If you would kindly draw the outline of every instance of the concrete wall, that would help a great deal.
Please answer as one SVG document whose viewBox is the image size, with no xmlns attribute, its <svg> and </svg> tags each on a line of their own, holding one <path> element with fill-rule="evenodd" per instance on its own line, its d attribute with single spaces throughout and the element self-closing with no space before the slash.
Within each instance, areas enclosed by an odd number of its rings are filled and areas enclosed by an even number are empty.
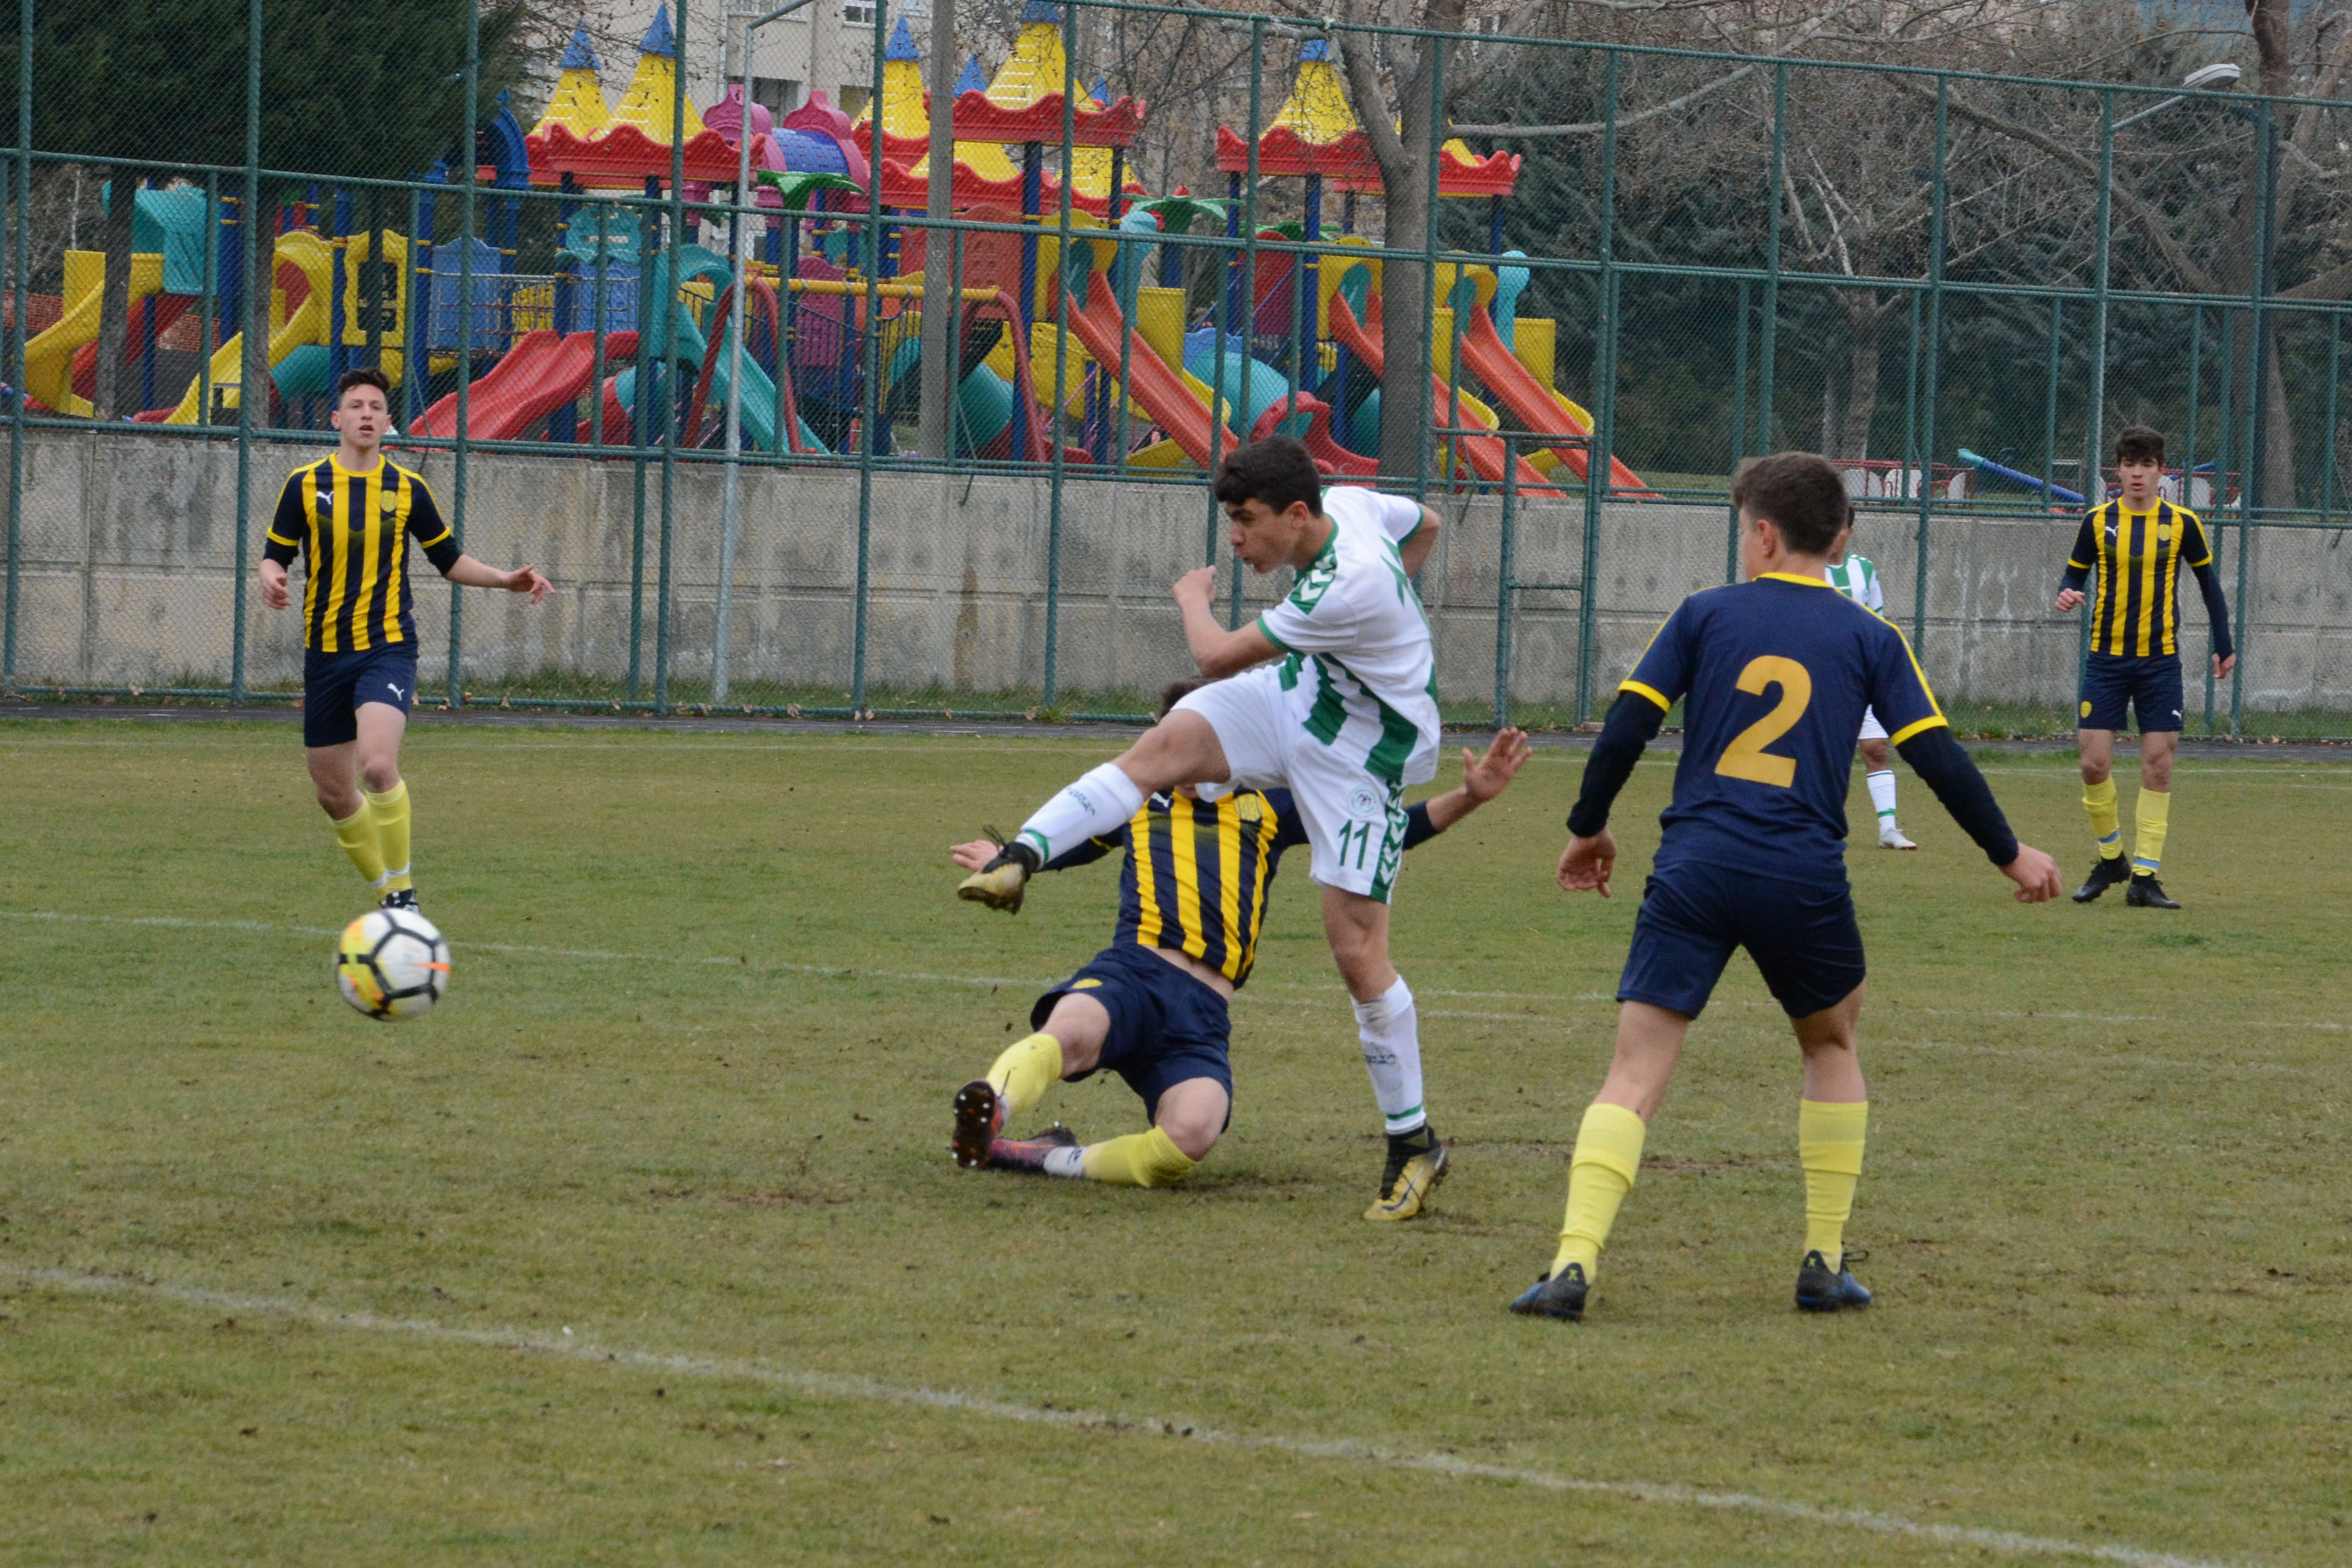
<svg viewBox="0 0 2352 1568">
<path fill-rule="evenodd" d="M 230 674 L 236 550 L 235 445 L 128 434 L 34 432 L 27 445 L 17 636 L 18 685 L 220 685 Z M 873 686 L 971 694 L 1038 688 L 1045 673 L 1051 505 L 1045 480 L 884 474 L 873 479 L 866 658 Z M 476 691 L 536 674 L 624 679 L 629 667 L 635 471 L 631 463 L 477 453 L 469 460 L 467 547 L 494 563 L 536 563 L 559 586 L 543 607 L 478 590 L 465 599 L 462 671 Z M 1202 489 L 1072 479 L 1062 508 L 1053 651 L 1063 693 L 1151 690 L 1191 671 L 1168 584 L 1202 559 L 1213 518 Z M 848 689 L 856 632 L 857 477 L 854 472 L 744 469 L 730 668 L 734 680 Z M 2072 703 L 2076 623 L 2047 609 L 2074 532 L 2071 521 L 1945 517 L 1931 521 L 1923 666 L 1947 700 Z M 2246 690 L 2255 707 L 2352 708 L 2352 557 L 2336 531 L 2259 530 L 2249 563 L 2255 630 Z M 1727 517 L 1720 507 L 1617 505 L 1600 522 L 1594 682 L 1603 699 L 1683 595 L 1724 581 Z M 1517 701 L 1573 700 L 1579 616 L 1583 520 L 1581 502 L 1535 499 L 1516 509 L 1511 692 Z M 1494 693 L 1500 500 L 1456 497 L 1423 581 L 1446 698 L 1482 700 Z M 677 464 L 669 554 L 673 679 L 696 684 L 709 678 L 714 630 L 723 479 L 714 464 Z M 1865 513 L 1857 546 L 1879 564 L 1898 625 L 1912 623 L 1916 517 Z M 299 679 L 299 627 L 295 612 L 268 612 L 247 595 L 247 675 L 257 686 Z M 641 663 L 651 677 L 663 544 L 658 464 L 646 467 Z M 249 479 L 251 560 L 286 472 L 320 448 L 257 442 Z M 425 682 L 438 685 L 447 665 L 449 594 L 425 573 L 417 595 Z M 452 460 L 436 453 L 421 465 L 447 510 L 453 497 Z M 2201 605 L 2185 592 L 2189 647 L 2202 648 Z M 1252 583 L 1244 603 L 1262 606 L 1274 584 Z"/>
</svg>

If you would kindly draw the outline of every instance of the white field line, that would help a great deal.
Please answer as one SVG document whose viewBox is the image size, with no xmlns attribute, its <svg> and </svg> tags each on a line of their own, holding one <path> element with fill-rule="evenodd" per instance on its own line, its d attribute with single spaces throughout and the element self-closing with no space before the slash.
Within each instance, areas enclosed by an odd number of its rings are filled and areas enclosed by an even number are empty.
<svg viewBox="0 0 2352 1568">
<path fill-rule="evenodd" d="M 592 962 L 617 962 L 797 973 L 841 980 L 877 979 L 994 988 L 1051 985 L 1065 976 L 1028 977 L 962 974 L 782 962 L 719 955 L 698 957 L 468 941 L 457 945 L 467 950 Z M 108 924 L 168 929 L 238 931 L 256 933 L 332 937 L 339 930 L 247 921 L 206 921 L 164 916 L 137 917 L 39 910 L 0 910 L 0 919 L 60 924 Z M 2110 1015 L 2076 1011 L 1918 1007 L 1889 1010 L 1880 1027 L 1898 1024 L 1906 1012 L 1947 1017 L 2125 1024 L 2191 1025 L 2202 1028 L 2207 1021 L 2183 1016 Z M 1615 1000 L 1611 993 L 1529 993 L 1428 988 L 1416 994 L 1538 1003 L 1607 1003 Z M 1338 993 L 1327 986 L 1292 983 L 1249 993 L 1250 999 L 1276 1005 L 1336 1009 Z M 1575 1026 L 1572 1020 L 1535 1014 L 1423 1009 L 1425 1016 Z M 2335 1021 L 2241 1021 L 2239 1026 L 2268 1033 L 2319 1032 L 2344 1033 L 2352 1026 Z M 1267 989 L 1312 991 L 1318 998 L 1277 998 L 1265 995 Z M 1717 1006 L 1764 1009 L 1771 1005 L 1741 999 L 1719 1003 Z M 2001 1051 L 2009 1047 L 1979 1047 L 1984 1051 Z"/>
<path fill-rule="evenodd" d="M 1040 1407 L 951 1390 L 893 1384 L 865 1377 L 795 1371 L 760 1362 L 607 1346 L 566 1331 L 560 1339 L 508 1327 L 475 1328 L 333 1309 L 298 1299 L 242 1295 L 68 1269 L 0 1266 L 0 1276 L 27 1287 L 106 1297 L 160 1300 L 179 1305 L 305 1322 L 318 1327 L 383 1334 L 427 1342 L 493 1349 L 716 1382 L 756 1384 L 818 1397 L 929 1408 L 1028 1425 L 1111 1436 L 1162 1439 L 1516 1485 L 1658 1505 L 1769 1517 L 1801 1524 L 1850 1529 L 2017 1557 L 2077 1559 L 2145 1568 L 2225 1568 L 2211 1561 L 2120 1545 L 2081 1542 L 2001 1530 L 1921 1521 L 1875 1510 L 1830 1508 L 1746 1493 L 1710 1490 L 1673 1483 L 1596 1479 L 1463 1459 L 1451 1454 L 1401 1451 L 1358 1440 L 1222 1431 L 1178 1419 Z"/>
</svg>

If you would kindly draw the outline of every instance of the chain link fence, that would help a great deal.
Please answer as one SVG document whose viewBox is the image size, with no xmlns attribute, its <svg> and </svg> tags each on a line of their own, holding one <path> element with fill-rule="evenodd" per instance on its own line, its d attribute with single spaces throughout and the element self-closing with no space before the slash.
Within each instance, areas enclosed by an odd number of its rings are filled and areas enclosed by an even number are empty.
<svg viewBox="0 0 2352 1568">
<path fill-rule="evenodd" d="M 2068 729 L 2085 625 L 2049 603 L 2117 428 L 2148 423 L 2169 436 L 2167 493 L 2205 517 L 2225 576 L 2242 662 L 2203 691 L 2191 732 L 2352 735 L 2351 449 L 2342 404 L 2352 104 L 2196 89 L 1284 19 L 1143 5 L 1029 5 L 966 64 L 928 59 L 929 19 L 860 5 L 859 120 L 827 91 L 772 103 L 759 40 L 810 6 L 648 5 L 614 44 L 532 8 L 425 0 L 355 35 L 287 0 L 195 0 L 166 22 L 61 0 L 23 0 L 0 72 L 15 95 L 4 255 L 9 473 L 1 686 L 18 694 L 294 700 L 300 631 L 250 587 L 261 536 L 287 471 L 324 453 L 335 377 L 373 364 L 394 380 L 394 459 L 424 472 L 473 555 L 541 566 L 559 586 L 547 606 L 436 585 L 417 594 L 425 696 L 456 706 L 1134 716 L 1190 667 L 1167 584 L 1207 563 L 1239 616 L 1282 589 L 1237 571 L 1202 475 L 1238 441 L 1296 433 L 1339 479 L 1420 493 L 1449 520 L 1423 580 L 1450 720 L 1587 721 L 1675 601 L 1737 571 L 1726 477 L 1742 456 L 1791 447 L 1824 451 L 1847 472 L 1866 552 L 1948 708 L 1982 731 Z M 932 114 L 954 142 L 947 213 L 929 212 Z M 2158 84 L 2179 65 L 2150 43 L 2126 64 Z M 2182 647 L 2195 673 L 2209 644 L 2191 595 Z"/>
</svg>

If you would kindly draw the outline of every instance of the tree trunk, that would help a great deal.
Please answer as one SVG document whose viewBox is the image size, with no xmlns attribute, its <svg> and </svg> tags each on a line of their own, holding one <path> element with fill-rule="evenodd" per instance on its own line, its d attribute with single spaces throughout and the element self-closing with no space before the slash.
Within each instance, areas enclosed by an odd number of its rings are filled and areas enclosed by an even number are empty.
<svg viewBox="0 0 2352 1568">
<path fill-rule="evenodd" d="M 137 175 L 118 168 L 114 173 L 102 233 L 105 274 L 102 288 L 93 394 L 93 419 L 110 422 L 122 412 L 120 405 L 127 336 Z"/>
<path fill-rule="evenodd" d="M 1850 356 L 1846 404 L 1836 446 L 1826 455 L 1858 459 L 1867 458 L 1875 410 L 1881 355 L 1879 325 L 1882 316 L 1876 290 L 1849 290 L 1843 294 L 1849 324 Z"/>
<path fill-rule="evenodd" d="M 240 377 L 240 397 L 257 399 L 251 403 L 251 424 L 257 429 L 270 426 L 272 387 L 268 358 L 271 295 L 275 276 L 275 225 L 269 220 L 277 206 L 266 190 L 257 213 L 247 216 L 256 226 L 247 232 L 251 247 L 245 298 L 247 310 L 243 345 L 244 366 Z M 410 374 L 424 374 L 427 356 L 420 353 L 410 362 Z M 422 341 L 424 327 L 421 322 L 412 324 L 411 331 Z"/>
</svg>

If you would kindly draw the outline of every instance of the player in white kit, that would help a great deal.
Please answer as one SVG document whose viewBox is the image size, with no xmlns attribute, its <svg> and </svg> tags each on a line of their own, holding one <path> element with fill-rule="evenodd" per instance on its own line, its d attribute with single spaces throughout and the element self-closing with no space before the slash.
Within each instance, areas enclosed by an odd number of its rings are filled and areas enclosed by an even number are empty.
<svg viewBox="0 0 2352 1568">
<path fill-rule="evenodd" d="M 1254 621 L 1228 631 L 1213 616 L 1212 567 L 1190 572 L 1173 586 L 1192 658 L 1211 683 L 1192 692 L 1118 760 L 1096 768 L 1039 808 L 990 865 L 961 884 L 960 897 L 1017 910 L 1027 879 L 1048 860 L 1087 837 L 1118 831 L 1152 794 L 1183 784 L 1290 789 L 1307 833 L 1332 954 L 1354 1001 L 1363 1053 L 1388 1132 L 1388 1161 L 1370 1219 L 1412 1218 L 1445 1172 L 1448 1153 L 1431 1128 L 1423 1100 L 1414 998 L 1388 955 L 1389 906 L 1406 833 L 1402 791 L 1434 776 L 1439 731 L 1431 632 L 1412 582 L 1440 528 L 1436 512 L 1412 500 L 1350 486 L 1326 489 L 1305 447 L 1285 437 L 1241 447 L 1219 467 L 1213 491 L 1226 509 L 1235 555 L 1260 574 L 1288 565 L 1297 574 L 1292 594 Z"/>
<path fill-rule="evenodd" d="M 1879 847 L 1898 850 L 1914 850 L 1917 846 L 1901 832 L 1896 817 L 1896 783 L 1888 733 L 1870 709 L 1865 708 L 1860 731 L 1859 748 L 1865 762 L 1865 781 L 1877 817 Z M 1885 598 L 1875 566 L 1868 559 L 1850 552 L 1826 568 L 1829 584 L 1883 618 Z"/>
</svg>

